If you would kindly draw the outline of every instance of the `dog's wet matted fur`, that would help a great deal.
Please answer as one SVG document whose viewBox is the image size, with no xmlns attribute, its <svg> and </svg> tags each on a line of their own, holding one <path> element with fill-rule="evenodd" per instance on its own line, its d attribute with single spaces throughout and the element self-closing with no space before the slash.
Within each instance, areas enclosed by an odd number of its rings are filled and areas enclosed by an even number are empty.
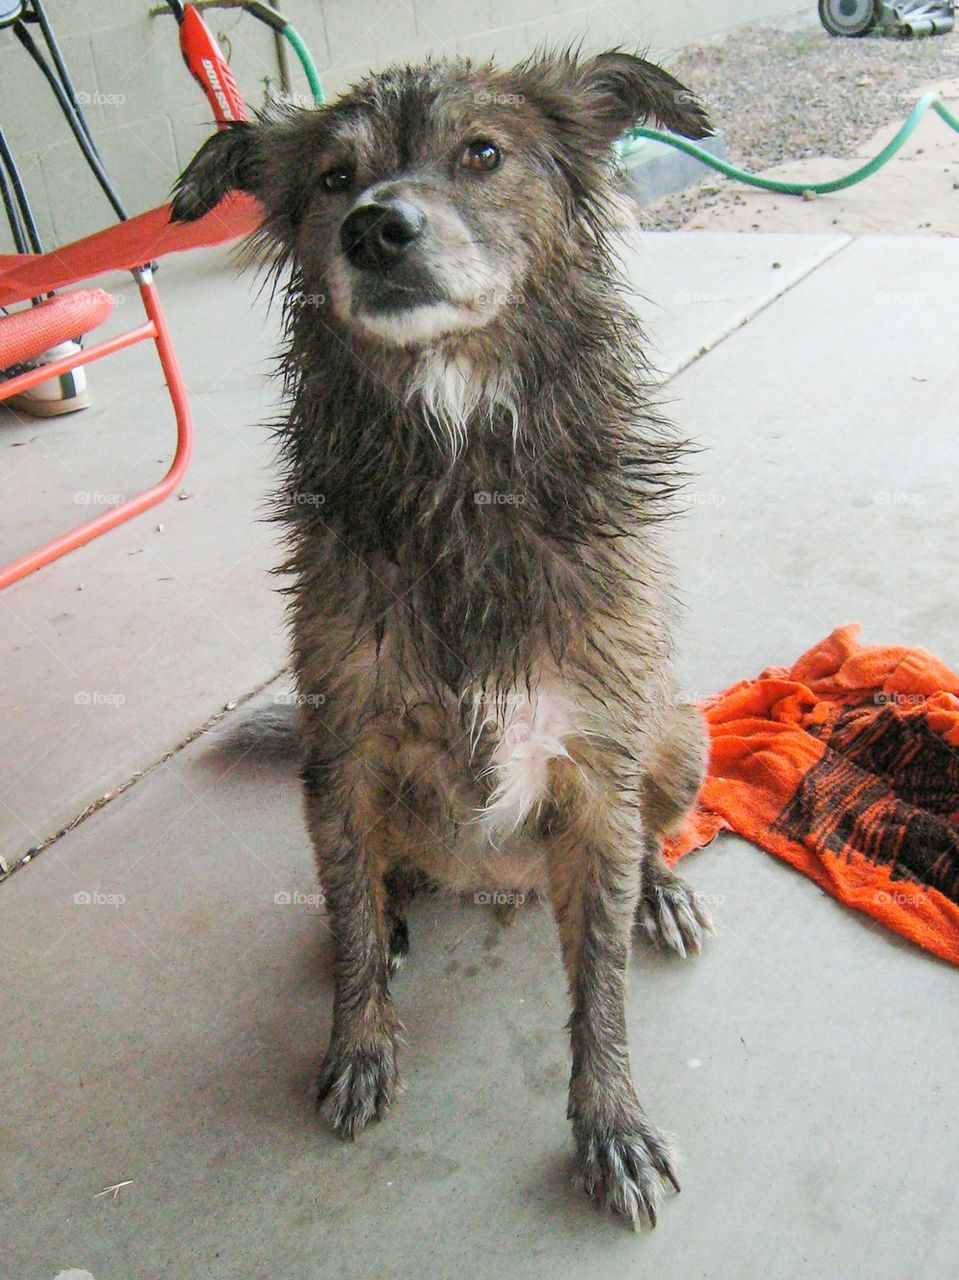
<svg viewBox="0 0 959 1280">
<path fill-rule="evenodd" d="M 408 947 L 405 906 L 417 876 L 475 894 L 543 892 L 554 909 L 572 1002 L 569 1112 L 586 1192 L 630 1219 L 654 1223 L 658 1198 L 676 1180 L 669 1151 L 637 1101 L 629 1069 L 624 999 L 633 922 L 681 954 L 698 950 L 708 923 L 690 891 L 661 861 L 661 844 L 692 804 L 705 771 L 706 737 L 698 713 L 680 703 L 671 669 L 674 581 L 662 538 L 684 448 L 652 406 L 639 327 L 617 280 L 612 142 L 635 121 L 650 118 L 692 138 L 706 135 L 709 123 L 691 94 L 658 66 L 621 52 L 535 57 L 509 72 L 453 60 L 375 74 L 328 107 L 282 111 L 212 136 L 178 181 L 174 217 L 199 218 L 233 188 L 255 194 L 266 211 L 257 244 L 288 277 L 284 366 L 290 411 L 279 432 L 285 466 L 280 506 L 289 534 L 295 666 L 303 718 L 305 804 L 335 941 L 335 1000 L 330 1041 L 317 1092 L 337 1134 L 349 1138 L 386 1111 L 396 1090 L 399 1019 L 389 992 L 390 974 Z"/>
</svg>

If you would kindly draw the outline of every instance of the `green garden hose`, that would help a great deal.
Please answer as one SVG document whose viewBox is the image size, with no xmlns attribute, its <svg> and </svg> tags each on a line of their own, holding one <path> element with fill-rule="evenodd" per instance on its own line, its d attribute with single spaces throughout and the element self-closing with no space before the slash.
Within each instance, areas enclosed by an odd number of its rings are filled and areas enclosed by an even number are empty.
<svg viewBox="0 0 959 1280">
<path fill-rule="evenodd" d="M 314 62 L 304 41 L 292 24 L 286 23 L 281 29 L 281 34 L 285 37 L 296 53 L 302 66 L 310 87 L 316 105 L 321 105 L 325 101 L 321 82 Z"/>
<path fill-rule="evenodd" d="M 634 152 L 640 139 L 651 139 L 665 143 L 691 155 L 710 167 L 731 178 L 755 187 L 780 193 L 800 196 L 807 192 L 826 194 L 848 188 L 870 177 L 886 164 L 906 142 L 924 115 L 931 107 L 951 129 L 959 133 L 959 119 L 947 107 L 938 93 L 932 91 L 922 97 L 893 139 L 869 162 L 846 176 L 827 182 L 819 183 L 783 181 L 745 172 L 706 151 L 689 140 L 667 132 L 646 128 L 639 128 L 629 131 L 617 145 L 618 154 L 624 158 Z"/>
<path fill-rule="evenodd" d="M 264 0 L 238 0 L 241 7 L 287 40 L 296 53 L 307 79 L 316 105 L 321 105 L 325 100 L 318 71 L 306 44 L 297 31 L 278 10 Z"/>
</svg>

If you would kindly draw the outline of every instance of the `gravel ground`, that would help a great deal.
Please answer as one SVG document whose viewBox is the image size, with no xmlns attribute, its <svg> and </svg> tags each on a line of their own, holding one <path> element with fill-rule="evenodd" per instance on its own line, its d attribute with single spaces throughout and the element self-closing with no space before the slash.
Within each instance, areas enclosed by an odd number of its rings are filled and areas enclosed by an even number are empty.
<svg viewBox="0 0 959 1280">
<path fill-rule="evenodd" d="M 959 29 L 942 36 L 907 41 L 881 37 L 854 39 L 830 37 L 820 26 L 797 31 L 741 30 L 718 44 L 688 47 L 669 68 L 702 98 L 714 123 L 727 142 L 730 162 L 755 173 L 786 161 L 826 155 L 848 156 L 885 124 L 904 119 L 914 104 L 909 96 L 922 87 L 959 76 Z M 644 208 L 641 223 L 648 228 L 677 228 L 708 208 L 743 202 L 745 189 L 712 172 L 695 185 Z"/>
</svg>

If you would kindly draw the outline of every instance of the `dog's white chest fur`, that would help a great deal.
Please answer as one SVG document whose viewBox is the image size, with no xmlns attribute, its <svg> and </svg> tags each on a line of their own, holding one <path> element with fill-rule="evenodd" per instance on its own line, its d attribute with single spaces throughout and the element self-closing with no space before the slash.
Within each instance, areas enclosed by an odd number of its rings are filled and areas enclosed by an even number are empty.
<svg viewBox="0 0 959 1280">
<path fill-rule="evenodd" d="M 453 455 L 457 456 L 466 444 L 468 422 L 479 410 L 489 421 L 497 407 L 505 408 L 511 418 L 514 432 L 517 426 L 517 411 L 512 380 L 506 371 L 489 374 L 480 374 L 465 356 L 448 357 L 436 350 L 427 350 L 419 360 L 410 381 L 409 399 L 418 398 L 421 402 L 428 426 L 435 433 L 437 427 L 447 439 Z"/>
<path fill-rule="evenodd" d="M 568 757 L 567 740 L 583 729 L 578 723 L 577 709 L 560 687 L 543 682 L 530 693 L 525 690 L 509 693 L 502 707 L 493 712 L 478 712 L 476 722 L 479 728 L 493 728 L 496 738 L 485 772 L 492 782 L 490 797 L 480 815 L 480 822 L 491 844 L 496 846 L 523 827 L 529 817 L 538 811 L 547 794 L 549 764 L 551 760 Z"/>
<path fill-rule="evenodd" d="M 546 860 L 542 842 L 533 823 L 548 794 L 550 761 L 569 757 L 567 742 L 582 732 L 581 717 L 568 692 L 558 683 L 542 683 L 529 694 L 525 690 L 510 692 L 499 704 L 487 704 L 478 696 L 474 703 L 472 740 L 476 754 L 483 750 L 482 759 L 473 759 L 485 783 L 486 803 L 462 829 L 452 879 L 465 891 L 523 895 L 546 888 Z"/>
</svg>

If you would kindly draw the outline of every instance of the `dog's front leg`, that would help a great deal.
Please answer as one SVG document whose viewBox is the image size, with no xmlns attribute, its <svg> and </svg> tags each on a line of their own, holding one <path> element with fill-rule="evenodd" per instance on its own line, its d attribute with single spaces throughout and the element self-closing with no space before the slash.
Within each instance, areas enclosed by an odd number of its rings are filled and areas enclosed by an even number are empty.
<svg viewBox="0 0 959 1280">
<path fill-rule="evenodd" d="M 656 1225 L 656 1206 L 667 1181 L 679 1190 L 666 1143 L 649 1122 L 635 1094 L 630 1072 L 625 1017 L 625 981 L 639 873 L 636 841 L 625 838 L 624 828 L 635 821 L 631 810 L 616 821 L 607 801 L 588 794 L 582 775 L 571 761 L 556 762 L 553 780 L 560 781 L 557 809 L 561 829 L 548 837 L 547 862 L 550 895 L 557 921 L 572 1003 L 570 1028 L 572 1059 L 568 1114 L 571 1119 L 581 1174 L 588 1194 L 630 1220 Z"/>
<path fill-rule="evenodd" d="M 305 775 L 307 819 L 317 852 L 333 944 L 335 993 L 330 1044 L 317 1081 L 317 1107 L 326 1109 L 333 1129 L 341 1138 L 351 1138 L 387 1109 L 398 1087 L 397 1044 L 401 1028 L 388 990 L 389 936 L 384 866 L 377 839 L 378 818 L 370 801 L 359 807 L 355 790 L 343 813 L 331 813 L 330 794 L 312 787 L 309 766 Z"/>
</svg>

